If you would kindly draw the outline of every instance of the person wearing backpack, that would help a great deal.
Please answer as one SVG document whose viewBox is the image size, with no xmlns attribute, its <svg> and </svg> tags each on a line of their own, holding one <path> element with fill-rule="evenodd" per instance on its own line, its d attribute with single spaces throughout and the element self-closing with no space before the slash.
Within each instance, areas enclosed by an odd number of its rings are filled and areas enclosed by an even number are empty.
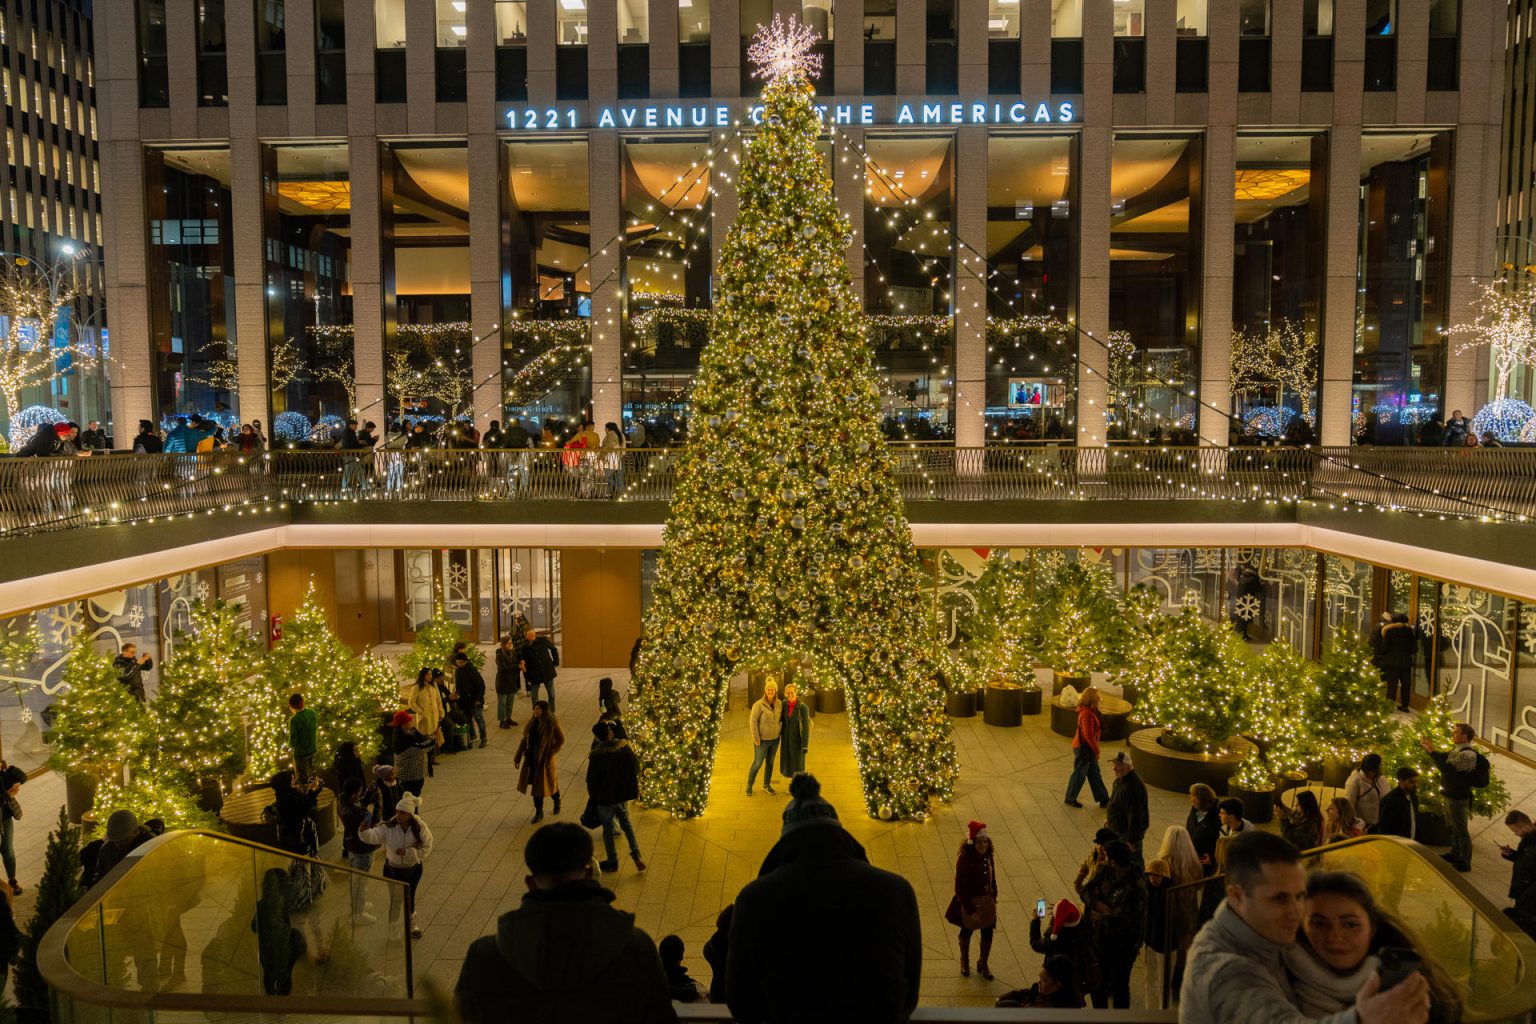
<svg viewBox="0 0 1536 1024">
<path fill-rule="evenodd" d="M 1421 739 L 1421 744 L 1439 768 L 1451 835 L 1451 850 L 1442 856 L 1459 871 L 1465 873 L 1471 870 L 1471 842 L 1468 827 L 1472 790 L 1486 787 L 1490 780 L 1490 767 L 1486 757 L 1472 745 L 1476 733 L 1471 725 L 1461 722 L 1453 725 L 1452 738 L 1455 748 L 1448 752 L 1435 751 L 1433 742 L 1426 737 Z"/>
</svg>

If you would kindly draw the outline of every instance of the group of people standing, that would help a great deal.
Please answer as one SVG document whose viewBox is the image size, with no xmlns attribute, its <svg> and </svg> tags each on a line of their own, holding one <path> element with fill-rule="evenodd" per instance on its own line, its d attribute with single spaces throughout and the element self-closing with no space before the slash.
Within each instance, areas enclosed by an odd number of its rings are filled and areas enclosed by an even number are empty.
<svg viewBox="0 0 1536 1024">
<path fill-rule="evenodd" d="M 777 681 L 770 675 L 765 681 L 763 695 L 749 710 L 749 730 L 753 744 L 753 759 L 746 785 L 746 795 L 752 795 L 759 771 L 763 769 L 763 789 L 771 795 L 777 792 L 772 786 L 775 754 L 777 755 L 781 775 L 787 779 L 805 770 L 813 716 L 808 703 L 801 699 L 797 684 L 790 682 L 785 683 L 783 699 L 779 699 Z"/>
</svg>

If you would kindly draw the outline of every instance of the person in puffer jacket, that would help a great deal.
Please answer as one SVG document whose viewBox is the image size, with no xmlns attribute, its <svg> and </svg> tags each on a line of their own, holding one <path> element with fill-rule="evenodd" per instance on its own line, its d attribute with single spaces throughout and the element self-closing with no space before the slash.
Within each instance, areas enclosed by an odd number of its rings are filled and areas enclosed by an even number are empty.
<svg viewBox="0 0 1536 1024">
<path fill-rule="evenodd" d="M 542 826 L 526 844 L 524 856 L 529 872 L 521 906 L 499 917 L 496 934 L 479 938 L 469 946 L 454 992 L 463 1024 L 568 1024 L 658 1024 L 677 1021 L 666 976 L 653 938 L 634 925 L 633 915 L 613 908 L 614 894 L 600 886 L 594 875 L 592 836 L 578 825 L 565 822 Z"/>
<path fill-rule="evenodd" d="M 394 817 L 384 822 L 359 829 L 357 834 L 360 841 L 383 847 L 385 854 L 383 874 L 388 879 L 405 882 L 407 887 L 407 912 L 411 925 L 411 938 L 421 938 L 421 929 L 415 924 L 414 913 L 415 897 L 423 872 L 423 866 L 433 849 L 433 836 L 427 825 L 415 814 L 421 804 L 418 796 L 407 791 L 397 801 Z M 391 886 L 390 922 L 398 921 L 400 914 L 399 886 Z"/>
</svg>

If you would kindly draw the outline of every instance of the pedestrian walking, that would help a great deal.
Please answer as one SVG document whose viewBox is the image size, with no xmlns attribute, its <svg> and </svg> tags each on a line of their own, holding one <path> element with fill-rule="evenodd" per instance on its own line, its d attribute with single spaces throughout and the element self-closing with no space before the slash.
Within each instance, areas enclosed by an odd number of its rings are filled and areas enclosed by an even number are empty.
<svg viewBox="0 0 1536 1024">
<path fill-rule="evenodd" d="M 945 913 L 945 920 L 959 928 L 960 970 L 962 977 L 970 977 L 970 946 L 973 933 L 980 931 L 980 944 L 976 971 L 983 979 L 992 980 L 988 961 L 997 919 L 998 886 L 995 871 L 995 857 L 985 823 L 973 820 L 968 825 L 969 836 L 961 845 L 956 865 L 954 893 Z"/>
<path fill-rule="evenodd" d="M 780 736 L 779 750 L 781 776 L 790 780 L 795 774 L 806 771 L 806 758 L 811 730 L 812 718 L 809 706 L 798 698 L 798 689 L 795 683 L 789 681 L 784 688 L 784 699 L 781 703 Z"/>
<path fill-rule="evenodd" d="M 419 797 L 409 792 L 399 797 L 394 818 L 360 830 L 358 836 L 364 842 L 381 846 L 385 852 L 383 872 L 385 878 L 406 883 L 405 911 L 412 938 L 420 938 L 422 933 L 415 919 L 415 901 L 425 862 L 433 849 L 433 837 L 429 827 L 416 813 L 420 806 Z M 399 887 L 391 886 L 390 923 L 400 920 L 401 904 Z"/>
<path fill-rule="evenodd" d="M 1109 793 L 1104 784 L 1098 762 L 1102 721 L 1098 708 L 1100 695 L 1096 686 L 1085 687 L 1079 698 L 1076 729 L 1072 743 L 1074 762 L 1068 781 L 1064 804 L 1077 808 L 1083 807 L 1077 798 L 1086 779 L 1094 799 L 1102 807 L 1108 807 Z"/>
<path fill-rule="evenodd" d="M 616 835 L 621 828 L 629 845 L 630 854 L 637 870 L 643 872 L 646 868 L 627 810 L 628 802 L 638 798 L 638 759 L 627 740 L 617 735 L 611 722 L 600 721 L 591 728 L 596 742 L 589 754 L 586 781 L 589 797 L 594 803 L 597 816 L 603 831 L 602 835 L 606 858 L 598 867 L 605 874 L 617 873 L 619 866 L 616 845 Z"/>
<path fill-rule="evenodd" d="M 752 763 L 746 788 L 747 795 L 752 795 L 759 769 L 764 767 L 764 790 L 772 795 L 776 792 L 772 786 L 775 756 L 780 743 L 781 729 L 781 708 L 777 698 L 777 682 L 770 678 L 765 682 L 763 695 L 753 706 L 749 715 L 749 729 L 754 746 Z"/>
<path fill-rule="evenodd" d="M 543 799 L 550 796 L 554 815 L 560 814 L 561 800 L 557 768 L 557 755 L 565 740 L 561 725 L 546 701 L 536 701 L 514 757 L 514 766 L 520 768 L 517 786 L 518 793 L 531 793 L 535 808 L 534 822 L 543 821 Z"/>
<path fill-rule="evenodd" d="M 478 727 L 479 748 L 487 746 L 488 736 L 484 714 L 485 682 L 480 672 L 470 661 L 466 651 L 459 651 L 454 655 L 455 673 L 455 690 L 460 711 L 468 719 L 471 745 Z"/>
</svg>

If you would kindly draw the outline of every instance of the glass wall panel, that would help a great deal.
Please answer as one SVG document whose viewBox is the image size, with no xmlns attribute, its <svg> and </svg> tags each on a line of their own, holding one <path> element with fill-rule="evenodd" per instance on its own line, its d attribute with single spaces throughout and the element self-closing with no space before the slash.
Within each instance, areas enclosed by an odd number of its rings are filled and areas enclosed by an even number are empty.
<svg viewBox="0 0 1536 1024">
<path fill-rule="evenodd" d="M 1396 0 L 1366 0 L 1366 34 L 1373 36 L 1383 36 L 1395 34 L 1396 28 Z"/>
<path fill-rule="evenodd" d="M 1359 444 L 1405 444 L 1414 442 L 1419 426 L 1432 416 L 1443 417 L 1442 398 L 1445 357 L 1446 242 L 1450 215 L 1449 178 L 1452 139 L 1448 133 L 1367 134 L 1362 138 L 1353 411 Z"/>
<path fill-rule="evenodd" d="M 1228 617 L 1237 629 L 1249 639 L 1264 641 L 1283 640 L 1300 653 L 1310 656 L 1313 652 L 1319 556 L 1312 552 L 1293 548 L 1240 548 L 1227 550 L 1224 595 Z"/>
<path fill-rule="evenodd" d="M 1349 631 L 1363 638 L 1369 633 L 1372 601 L 1371 585 L 1374 571 L 1370 564 L 1330 555 L 1324 555 L 1324 645 L 1328 644 L 1339 631 Z"/>
<path fill-rule="evenodd" d="M 704 0 L 679 0 L 679 40 L 683 43 L 708 43 L 710 36 L 710 4 Z"/>
<path fill-rule="evenodd" d="M 375 0 L 376 49 L 404 49 L 406 42 L 405 0 Z"/>
<path fill-rule="evenodd" d="M 268 208 L 267 283 L 268 342 L 273 414 L 295 410 L 315 424 L 328 415 L 344 421 L 356 404 L 352 333 L 352 299 L 350 281 L 350 197 L 348 151 L 345 142 L 266 147 L 267 192 L 276 199 Z M 364 416 L 383 422 L 383 409 L 371 409 Z"/>
<path fill-rule="evenodd" d="M 1490 738 L 1498 735 L 1507 742 L 1511 705 L 1511 674 L 1515 660 L 1511 643 L 1515 634 L 1517 603 L 1502 596 L 1474 588 L 1441 583 L 1438 622 L 1441 652 L 1436 677 L 1439 693 L 1447 694 L 1454 716 L 1473 725 L 1480 737 Z"/>
<path fill-rule="evenodd" d="M 232 425 L 239 411 L 235 344 L 228 148 L 147 149 L 145 191 L 148 243 L 148 299 L 155 402 L 161 417 L 200 412 Z"/>
<path fill-rule="evenodd" d="M 1117 134 L 1113 143 L 1111 180 L 1110 331 L 1112 373 L 1122 383 L 1114 389 L 1126 396 L 1115 399 L 1112 438 L 1167 438 L 1186 444 L 1194 442 L 1198 358 L 1201 231 L 1201 139 L 1187 135 Z"/>
<path fill-rule="evenodd" d="M 226 50 L 227 46 L 224 0 L 198 0 L 197 10 L 199 106 L 227 106 L 228 100 Z"/>
<path fill-rule="evenodd" d="M 649 42 L 649 0 L 617 0 L 617 21 L 618 43 L 623 44 L 641 44 Z"/>
<path fill-rule="evenodd" d="M 1204 37 L 1207 33 L 1207 8 L 1208 0 L 1176 0 L 1176 34 L 1181 37 L 1189 36 Z"/>
<path fill-rule="evenodd" d="M 1219 548 L 1136 548 L 1129 551 L 1129 586 L 1146 585 L 1162 598 L 1164 612 L 1175 613 L 1186 604 L 1194 604 L 1206 618 L 1219 619 L 1221 615 L 1223 591 L 1223 550 Z"/>
<path fill-rule="evenodd" d="M 1077 38 L 1082 36 L 1082 16 L 1083 0 L 1052 0 L 1052 38 Z"/>
<path fill-rule="evenodd" d="M 316 102 L 321 103 L 346 103 L 345 30 L 344 0 L 315 0 L 316 55 Z"/>
<path fill-rule="evenodd" d="M 1320 316 L 1326 230 L 1324 189 L 1313 189 L 1313 181 L 1325 181 L 1326 136 L 1239 135 L 1234 188 L 1233 340 L 1232 345 L 1233 411 L 1246 439 L 1289 437 L 1300 442 L 1315 437 L 1317 384 L 1320 362 Z"/>
<path fill-rule="evenodd" d="M 384 265 L 386 280 L 386 321 L 385 366 L 386 402 L 389 414 L 426 421 L 434 427 L 467 411 L 475 382 L 471 378 L 473 339 L 470 326 L 469 247 L 467 150 L 461 140 L 385 145 L 382 160 Z"/>
<path fill-rule="evenodd" d="M 525 45 L 527 40 L 527 0 L 497 0 L 495 9 L 497 25 L 497 46 Z"/>
<path fill-rule="evenodd" d="M 822 41 L 830 42 L 834 39 L 833 6 L 834 0 L 802 0 L 802 17 L 803 23 L 817 33 Z"/>
<path fill-rule="evenodd" d="M 587 140 L 583 137 L 506 142 L 507 189 L 504 195 L 507 248 L 503 254 L 508 292 L 504 297 L 510 315 L 503 318 L 502 347 L 504 412 L 508 418 L 519 418 L 535 438 L 544 426 L 573 431 L 587 405 L 590 392 L 589 332 L 592 282 L 587 264 L 591 246 Z"/>
<path fill-rule="evenodd" d="M 466 7 L 467 0 L 436 0 L 436 45 L 440 48 L 454 48 L 466 46 L 467 40 Z"/>
<path fill-rule="evenodd" d="M 870 135 L 865 146 L 872 163 L 867 167 L 864 222 L 866 310 L 870 317 L 870 334 L 883 393 L 888 435 L 923 440 L 952 437 L 953 369 L 952 268 L 953 136 L 943 135 L 922 137 Z"/>
<path fill-rule="evenodd" d="M 1513 724 L 1508 741 L 1508 748 L 1527 758 L 1536 758 L 1536 604 L 1520 601 L 1517 622 L 1517 642 L 1515 646 L 1517 681 Z"/>
<path fill-rule="evenodd" d="M 135 6 L 138 49 L 140 54 L 139 71 L 139 106 L 144 107 L 163 107 L 168 105 L 169 97 L 168 66 L 168 50 L 165 0 L 137 0 Z M 21 90 L 21 110 L 26 111 L 26 90 L 24 85 Z M 10 103 L 9 89 L 7 84 L 6 102 Z"/>
<path fill-rule="evenodd" d="M 1240 34 L 1246 36 L 1268 36 L 1270 32 L 1270 0 L 1239 0 L 1239 26 Z"/>
<path fill-rule="evenodd" d="M 895 41 L 897 27 L 895 8 L 895 0 L 864 0 L 864 34 L 866 41 Z"/>
<path fill-rule="evenodd" d="M 988 142 L 987 258 L 989 271 L 986 403 L 987 441 L 1012 442 L 1075 438 L 1077 336 L 1075 328 L 1078 223 L 1073 168 L 1074 136 L 1000 135 L 993 135 Z"/>
<path fill-rule="evenodd" d="M 1142 37 L 1145 33 L 1145 0 L 1117 0 L 1113 7 L 1113 25 L 1114 35 L 1121 36 Z"/>
<path fill-rule="evenodd" d="M 648 439 L 681 441 L 686 432 L 687 395 L 708 335 L 708 310 L 711 304 L 711 220 L 709 140 L 635 139 L 624 142 L 622 184 L 626 239 L 623 249 L 623 270 L 626 301 L 623 392 L 626 433 L 632 420 L 643 421 Z"/>
<path fill-rule="evenodd" d="M 569 5 L 561 3 L 556 8 L 557 44 L 562 45 L 587 45 L 587 35 L 588 28 L 586 4 Z"/>
<path fill-rule="evenodd" d="M 285 0 L 258 0 L 256 6 L 257 88 L 258 104 L 284 105 L 287 101 L 286 78 L 286 19 Z"/>
<path fill-rule="evenodd" d="M 379 103 L 394 103 L 405 102 L 407 97 L 405 52 L 406 34 L 405 0 L 375 0 L 375 100 Z"/>
<path fill-rule="evenodd" d="M 1333 0 L 1303 0 L 1303 23 L 1304 35 L 1322 37 L 1333 36 L 1333 22 L 1334 4 Z"/>
<path fill-rule="evenodd" d="M 988 36 L 993 39 L 1018 39 L 1020 34 L 1020 6 L 1007 0 L 988 0 Z"/>
</svg>

